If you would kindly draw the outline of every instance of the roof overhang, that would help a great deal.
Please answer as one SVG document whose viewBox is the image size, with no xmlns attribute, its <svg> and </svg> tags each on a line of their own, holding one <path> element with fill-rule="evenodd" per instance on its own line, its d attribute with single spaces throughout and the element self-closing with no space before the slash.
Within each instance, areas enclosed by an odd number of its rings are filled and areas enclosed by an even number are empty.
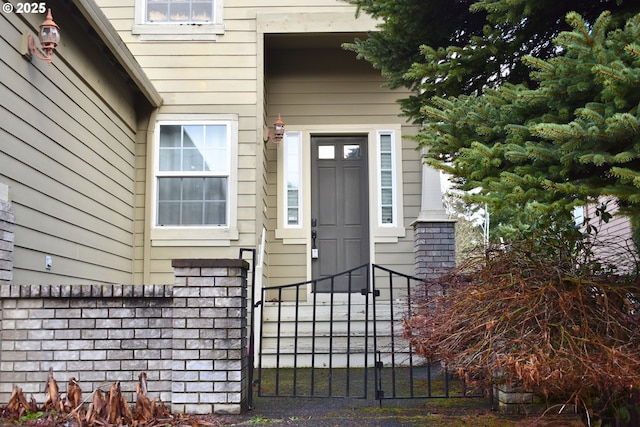
<svg viewBox="0 0 640 427">
<path fill-rule="evenodd" d="M 132 81 L 141 93 L 153 107 L 160 107 L 163 102 L 162 98 L 137 61 L 118 34 L 100 8 L 93 0 L 72 0 L 73 4 L 76 6 L 87 22 L 96 32 L 102 41 L 125 71 Z"/>
</svg>

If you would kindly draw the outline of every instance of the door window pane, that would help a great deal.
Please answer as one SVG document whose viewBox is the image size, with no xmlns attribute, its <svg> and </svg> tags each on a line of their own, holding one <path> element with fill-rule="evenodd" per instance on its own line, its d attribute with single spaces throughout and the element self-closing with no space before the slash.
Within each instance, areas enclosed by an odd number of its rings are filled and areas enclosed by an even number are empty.
<svg viewBox="0 0 640 427">
<path fill-rule="evenodd" d="M 323 159 L 330 160 L 335 159 L 335 147 L 332 145 L 321 145 L 319 146 L 318 147 L 318 159 L 322 160 Z"/>
<path fill-rule="evenodd" d="M 343 158 L 346 159 L 359 159 L 361 156 L 360 146 L 358 145 L 345 145 L 343 148 Z"/>
</svg>

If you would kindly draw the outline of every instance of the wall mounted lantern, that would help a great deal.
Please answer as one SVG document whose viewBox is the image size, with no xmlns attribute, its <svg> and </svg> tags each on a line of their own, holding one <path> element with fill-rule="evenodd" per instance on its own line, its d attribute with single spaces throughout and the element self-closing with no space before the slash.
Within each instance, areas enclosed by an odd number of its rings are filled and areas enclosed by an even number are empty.
<svg viewBox="0 0 640 427">
<path fill-rule="evenodd" d="M 273 126 L 273 135 L 272 132 L 272 128 L 268 128 L 267 137 L 264 141 L 266 143 L 269 141 L 279 144 L 282 140 L 284 135 L 285 129 L 285 125 L 281 118 L 280 114 L 278 114 L 278 117 Z"/>
<path fill-rule="evenodd" d="M 40 30 L 38 35 L 42 51 L 38 48 L 33 37 L 29 34 L 28 39 L 28 49 L 31 57 L 35 55 L 39 59 L 48 61 L 49 64 L 51 64 L 53 54 L 60 40 L 59 26 L 52 19 L 51 9 L 48 9 L 46 18 L 40 26 Z"/>
</svg>

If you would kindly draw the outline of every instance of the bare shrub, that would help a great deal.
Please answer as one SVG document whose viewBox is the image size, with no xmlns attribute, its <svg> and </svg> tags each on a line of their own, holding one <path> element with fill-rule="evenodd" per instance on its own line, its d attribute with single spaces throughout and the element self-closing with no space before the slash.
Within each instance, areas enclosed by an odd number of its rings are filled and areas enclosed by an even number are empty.
<svg viewBox="0 0 640 427">
<path fill-rule="evenodd" d="M 610 250 L 606 260 L 594 256 L 593 243 L 581 243 L 579 248 L 568 250 L 566 244 L 558 240 L 529 242 L 514 246 L 491 249 L 485 256 L 470 260 L 450 275 L 426 284 L 425 295 L 419 302 L 414 300 L 413 308 L 405 320 L 404 334 L 416 347 L 419 353 L 432 361 L 442 361 L 470 381 L 488 387 L 499 382 L 509 383 L 543 395 L 550 401 L 573 402 L 582 413 L 586 423 L 591 425 L 593 419 L 609 420 L 617 417 L 628 418 L 625 411 L 634 411 L 640 381 L 640 278 L 625 265 L 624 274 L 618 273 Z M 435 287 L 445 289 L 443 293 L 428 291 Z"/>
</svg>

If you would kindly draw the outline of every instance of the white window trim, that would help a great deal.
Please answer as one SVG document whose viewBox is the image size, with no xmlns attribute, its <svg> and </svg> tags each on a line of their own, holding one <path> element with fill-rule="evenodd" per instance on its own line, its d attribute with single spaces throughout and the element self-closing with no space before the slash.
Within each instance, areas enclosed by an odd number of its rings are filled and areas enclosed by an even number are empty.
<svg viewBox="0 0 640 427">
<path fill-rule="evenodd" d="M 238 115 L 231 114 L 229 115 L 214 115 L 198 116 L 168 115 L 164 117 L 158 117 L 155 126 L 153 140 L 153 164 L 151 170 L 151 185 L 150 194 L 151 224 L 150 236 L 152 246 L 230 246 L 232 240 L 238 240 L 239 236 L 237 221 L 238 165 Z M 157 176 L 159 161 L 159 131 L 160 125 L 171 125 L 173 124 L 224 124 L 228 125 L 229 161 L 229 168 L 227 198 L 227 225 L 223 226 L 157 226 Z"/>
<path fill-rule="evenodd" d="M 377 164 L 377 195 L 378 227 L 384 228 L 397 226 L 398 219 L 397 206 L 397 185 L 398 179 L 397 175 L 398 165 L 396 164 L 397 152 L 397 148 L 395 145 L 395 131 L 391 130 L 378 130 L 376 133 L 376 140 L 377 154 L 376 158 Z M 392 200 L 391 204 L 393 221 L 389 223 L 384 223 L 382 220 L 382 160 L 381 156 L 382 154 L 382 136 L 389 136 L 391 141 L 391 150 L 392 184 L 391 182 Z"/>
<path fill-rule="evenodd" d="M 584 225 L 585 216 L 585 207 L 583 206 L 575 206 L 573 209 L 573 214 L 574 222 L 576 226 L 581 227 Z"/>
<path fill-rule="evenodd" d="M 300 206 L 300 224 L 296 226 L 287 225 L 286 180 L 285 155 L 284 146 L 277 146 L 277 152 L 277 217 L 276 239 L 282 239 L 284 244 L 306 244 L 307 236 L 307 229 L 309 225 L 305 223 L 305 218 L 308 218 L 310 213 L 310 151 L 309 147 L 310 143 L 310 136 L 308 132 L 300 131 L 287 131 L 285 134 L 285 141 L 288 134 L 295 134 L 299 135 L 301 145 L 300 150 L 300 192 L 299 196 Z"/>
<path fill-rule="evenodd" d="M 283 171 L 282 175 L 283 201 L 283 227 L 288 228 L 299 229 L 303 227 L 304 217 L 303 212 L 304 204 L 304 200 L 303 196 L 305 192 L 303 186 L 303 164 L 302 160 L 303 152 L 302 148 L 303 146 L 302 140 L 303 136 L 301 132 L 286 132 L 284 136 L 282 146 L 283 150 Z M 287 179 L 289 175 L 289 165 L 285 158 L 287 145 L 291 143 L 288 138 L 297 137 L 297 139 L 299 158 L 297 159 L 299 188 L 298 189 L 298 223 L 291 225 L 288 220 L 289 210 L 288 199 L 288 186 Z"/>
<path fill-rule="evenodd" d="M 404 237 L 406 233 L 404 225 L 404 196 L 402 174 L 402 141 L 400 129 L 396 128 L 380 129 L 376 130 L 375 139 L 375 149 L 370 152 L 375 162 L 375 189 L 376 199 L 374 238 L 376 242 L 396 242 L 399 237 Z M 382 223 L 382 200 L 381 177 L 381 136 L 388 135 L 391 137 L 392 172 L 392 209 L 393 221 L 390 223 Z"/>
<path fill-rule="evenodd" d="M 135 0 L 135 17 L 134 24 L 132 28 L 132 34 L 140 36 L 139 40 L 143 41 L 147 40 L 154 41 L 215 41 L 219 35 L 224 34 L 225 30 L 224 25 L 224 0 L 215 0 L 214 9 L 214 21 L 203 23 L 161 23 L 147 22 L 145 17 L 146 7 L 146 0 Z"/>
</svg>

